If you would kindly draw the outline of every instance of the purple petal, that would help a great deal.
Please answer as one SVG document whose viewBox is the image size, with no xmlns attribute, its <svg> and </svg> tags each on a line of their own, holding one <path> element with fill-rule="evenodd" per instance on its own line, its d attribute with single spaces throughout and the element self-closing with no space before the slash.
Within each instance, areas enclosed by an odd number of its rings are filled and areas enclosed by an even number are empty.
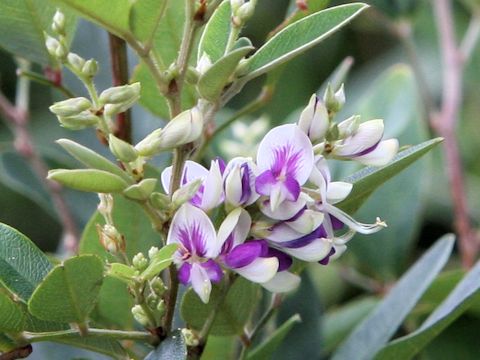
<svg viewBox="0 0 480 360">
<path fill-rule="evenodd" d="M 290 268 L 293 262 L 292 257 L 287 254 L 284 253 L 277 249 L 273 248 L 269 248 L 267 257 L 269 257 L 273 256 L 277 258 L 279 262 L 279 265 L 278 272 L 286 270 Z"/>
<path fill-rule="evenodd" d="M 319 264 L 324 265 L 328 265 L 330 260 L 330 257 L 334 255 L 336 252 L 335 248 L 333 247 L 332 247 L 328 255 L 323 259 L 319 261 Z"/>
<path fill-rule="evenodd" d="M 284 182 L 285 188 L 288 190 L 286 198 L 290 201 L 296 201 L 298 198 L 300 194 L 301 189 L 299 184 L 293 177 L 289 176 L 287 176 Z"/>
<path fill-rule="evenodd" d="M 331 215 L 330 214 L 330 218 L 333 230 L 340 230 L 344 227 L 344 223 L 337 218 Z"/>
<path fill-rule="evenodd" d="M 379 141 L 373 145 L 361 151 L 351 155 L 350 157 L 354 157 L 361 156 L 368 154 L 373 151 L 377 148 L 381 140 L 380 138 Z"/>
<path fill-rule="evenodd" d="M 304 207 L 297 212 L 294 216 L 289 219 L 285 220 L 291 222 L 292 222 L 296 220 L 301 217 L 307 208 L 305 205 Z"/>
<path fill-rule="evenodd" d="M 244 163 L 241 167 L 241 171 L 242 175 L 241 176 L 242 194 L 240 199 L 240 203 L 242 203 L 242 204 L 247 202 L 251 195 L 252 190 L 250 186 L 250 178 L 252 174 L 249 172 L 251 172 L 247 163 Z"/>
<path fill-rule="evenodd" d="M 222 175 L 224 174 L 226 166 L 226 164 L 223 158 L 222 158 L 218 156 L 213 160 L 218 161 L 220 171 Z"/>
<path fill-rule="evenodd" d="M 315 240 L 321 238 L 326 238 L 327 234 L 323 226 L 321 224 L 318 228 L 311 233 L 294 240 L 283 242 L 281 244 L 282 247 L 291 248 L 300 248 L 305 246 L 309 244 Z"/>
<path fill-rule="evenodd" d="M 228 267 L 233 268 L 240 268 L 245 266 L 249 264 L 262 255 L 262 253 L 264 250 L 264 246 L 263 241 L 252 241 L 236 246 L 232 251 L 225 256 L 225 262 Z"/>
<path fill-rule="evenodd" d="M 183 263 L 179 269 L 178 272 L 178 278 L 180 282 L 184 285 L 186 285 L 188 284 L 190 280 L 191 264 L 187 263 Z"/>
<path fill-rule="evenodd" d="M 262 173 L 256 178 L 255 186 L 257 193 L 258 193 L 262 195 L 269 195 L 271 191 L 272 186 L 276 184 L 278 182 L 271 170 L 267 170 Z"/>
<path fill-rule="evenodd" d="M 223 276 L 223 272 L 221 268 L 214 260 L 211 259 L 201 264 L 202 267 L 206 270 L 209 277 L 212 282 L 217 283 L 221 280 Z"/>
</svg>

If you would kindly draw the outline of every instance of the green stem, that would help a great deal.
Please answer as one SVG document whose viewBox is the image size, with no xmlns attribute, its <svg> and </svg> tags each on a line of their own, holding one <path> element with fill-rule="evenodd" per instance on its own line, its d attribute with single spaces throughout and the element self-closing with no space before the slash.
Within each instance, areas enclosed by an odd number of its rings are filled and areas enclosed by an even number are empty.
<svg viewBox="0 0 480 360">
<path fill-rule="evenodd" d="M 124 340 L 132 340 L 153 343 L 158 340 L 155 336 L 147 332 L 135 331 L 128 331 L 103 329 L 90 328 L 85 336 L 86 337 L 104 338 Z M 23 332 L 22 335 L 24 340 L 29 343 L 44 341 L 53 341 L 62 338 L 71 338 L 80 336 L 80 330 L 76 329 L 70 329 L 66 330 L 49 332 Z"/>
<path fill-rule="evenodd" d="M 30 71 L 26 70 L 21 70 L 19 69 L 16 74 L 20 77 L 25 77 L 35 82 L 43 85 L 52 87 L 58 90 L 63 94 L 64 94 L 66 98 L 72 98 L 76 97 L 74 93 L 65 87 L 60 84 L 56 84 L 56 83 L 48 79 L 42 75 L 35 72 Z"/>
<path fill-rule="evenodd" d="M 225 55 L 229 53 L 234 46 L 235 43 L 238 38 L 239 34 L 241 30 L 241 27 L 233 25 L 232 23 L 232 27 L 228 38 L 226 47 L 225 51 Z"/>
</svg>

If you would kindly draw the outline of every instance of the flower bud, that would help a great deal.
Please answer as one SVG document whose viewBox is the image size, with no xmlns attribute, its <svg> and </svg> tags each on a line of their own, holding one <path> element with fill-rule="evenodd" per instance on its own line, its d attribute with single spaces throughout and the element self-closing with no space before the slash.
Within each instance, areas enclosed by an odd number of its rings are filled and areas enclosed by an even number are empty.
<svg viewBox="0 0 480 360">
<path fill-rule="evenodd" d="M 328 129 L 329 125 L 329 118 L 327 109 L 322 101 L 319 100 L 315 93 L 310 99 L 309 103 L 302 112 L 299 119 L 298 124 L 302 131 L 306 133 L 309 137 L 312 142 L 322 141 Z"/>
<path fill-rule="evenodd" d="M 338 131 L 338 137 L 341 139 L 347 138 L 347 137 L 351 136 L 356 133 L 359 127 L 360 123 L 360 119 L 361 119 L 359 115 L 355 115 L 341 122 L 337 125 Z"/>
<path fill-rule="evenodd" d="M 151 281 L 151 285 L 152 289 L 159 297 L 163 296 L 168 288 L 166 287 L 161 278 L 157 276 Z"/>
<path fill-rule="evenodd" d="M 345 98 L 344 85 L 342 84 L 339 89 L 335 92 L 331 84 L 328 84 L 324 96 L 324 101 L 329 113 L 336 113 L 341 110 L 345 102 Z"/>
<path fill-rule="evenodd" d="M 113 197 L 111 194 L 99 194 L 99 197 L 100 201 L 97 207 L 97 209 L 102 216 L 107 219 L 107 218 L 111 218 L 111 214 L 113 209 L 114 202 Z"/>
<path fill-rule="evenodd" d="M 62 116 L 66 117 L 80 114 L 84 111 L 89 109 L 93 106 L 91 102 L 87 99 L 83 97 L 77 97 L 54 103 L 53 105 L 49 107 L 51 112 L 58 116 Z"/>
<path fill-rule="evenodd" d="M 82 75 L 92 78 L 93 77 L 97 74 L 98 70 L 98 63 L 97 61 L 93 59 L 90 59 L 86 61 L 82 69 Z"/>
<path fill-rule="evenodd" d="M 143 180 L 136 184 L 131 185 L 123 191 L 123 194 L 130 199 L 144 201 L 148 199 L 151 195 L 154 190 L 157 183 L 157 179 L 152 178 L 148 178 Z"/>
<path fill-rule="evenodd" d="M 250 158 L 237 157 L 231 160 L 227 166 L 224 173 L 225 201 L 234 207 L 243 206 L 247 206 L 253 203 L 258 199 L 260 195 L 256 193 L 255 186 L 255 179 L 258 174 L 256 166 Z"/>
<path fill-rule="evenodd" d="M 109 136 L 109 146 L 110 150 L 115 157 L 122 162 L 129 163 L 137 159 L 138 154 L 134 147 L 130 144 L 118 138 L 111 134 Z"/>
<path fill-rule="evenodd" d="M 64 60 L 68 53 L 68 51 L 64 44 L 56 39 L 48 35 L 46 35 L 46 41 L 45 43 L 47 50 L 51 56 L 60 60 Z"/>
<path fill-rule="evenodd" d="M 208 55 L 204 52 L 201 57 L 197 64 L 196 69 L 200 75 L 203 75 L 212 65 L 212 63 Z"/>
<path fill-rule="evenodd" d="M 133 103 L 139 98 L 140 94 L 140 82 L 133 83 L 135 84 L 112 87 L 103 91 L 100 95 L 99 98 L 100 103 L 105 104 L 116 104 Z"/>
<path fill-rule="evenodd" d="M 236 12 L 235 16 L 239 18 L 242 23 L 244 23 L 249 20 L 252 16 L 254 12 L 255 8 L 255 3 L 252 1 L 248 1 L 250 2 L 245 3 L 242 5 L 240 7 Z"/>
<path fill-rule="evenodd" d="M 185 340 L 186 345 L 189 346 L 198 346 L 199 344 L 199 340 L 197 336 L 191 329 L 183 328 L 182 327 L 181 332 Z"/>
<path fill-rule="evenodd" d="M 54 15 L 52 25 L 52 30 L 56 33 L 60 35 L 65 35 L 65 15 L 59 10 L 58 9 Z"/>
<path fill-rule="evenodd" d="M 159 300 L 157 304 L 156 309 L 157 312 L 160 317 L 164 314 L 166 309 L 165 302 L 164 300 Z"/>
<path fill-rule="evenodd" d="M 58 116 L 58 119 L 62 127 L 67 128 L 71 130 L 80 130 L 89 127 L 94 126 L 98 124 L 99 118 L 95 115 L 88 111 L 85 111 L 81 113 L 73 116 L 64 117 L 62 116 Z"/>
<path fill-rule="evenodd" d="M 67 60 L 68 62 L 76 71 L 81 72 L 85 64 L 85 59 L 84 59 L 77 54 L 75 53 L 70 52 L 67 57 Z"/>
<path fill-rule="evenodd" d="M 149 321 L 147 316 L 144 311 L 140 305 L 135 305 L 131 310 L 131 312 L 136 321 L 140 323 L 141 325 L 146 327 L 147 326 L 149 325 Z"/>
<path fill-rule="evenodd" d="M 245 2 L 245 0 L 231 0 L 231 5 L 232 13 L 234 13 L 235 14 L 238 10 Z"/>
<path fill-rule="evenodd" d="M 148 261 L 145 257 L 143 253 L 140 252 L 133 257 L 132 262 L 133 265 L 137 270 L 142 271 L 146 269 L 148 265 Z"/>
<path fill-rule="evenodd" d="M 162 210 L 166 210 L 169 208 L 170 204 L 170 199 L 167 195 L 157 192 L 151 193 L 150 200 L 153 206 L 157 209 Z"/>
<path fill-rule="evenodd" d="M 156 308 L 159 302 L 159 297 L 154 293 L 150 293 L 146 298 L 146 302 L 148 306 L 148 307 L 152 308 Z"/>
<path fill-rule="evenodd" d="M 175 209 L 179 207 L 190 200 L 195 196 L 203 182 L 203 179 L 199 178 L 192 181 L 175 191 L 172 197 L 172 202 Z"/>
<path fill-rule="evenodd" d="M 102 227 L 97 224 L 97 230 L 99 234 L 100 241 L 103 247 L 109 252 L 114 254 L 125 250 L 125 240 L 123 235 L 119 233 L 117 229 L 112 225 L 106 224 Z"/>
<path fill-rule="evenodd" d="M 158 247 L 151 247 L 148 252 L 148 256 L 151 260 L 159 251 Z"/>
</svg>

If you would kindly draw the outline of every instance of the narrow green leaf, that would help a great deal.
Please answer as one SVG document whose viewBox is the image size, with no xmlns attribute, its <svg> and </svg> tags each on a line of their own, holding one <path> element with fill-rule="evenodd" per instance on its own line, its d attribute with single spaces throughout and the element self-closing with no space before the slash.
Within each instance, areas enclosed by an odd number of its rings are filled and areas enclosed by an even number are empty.
<svg viewBox="0 0 480 360">
<path fill-rule="evenodd" d="M 370 359 L 385 344 L 396 331 L 406 316 L 410 312 L 422 295 L 444 266 L 448 259 L 453 247 L 454 235 L 446 235 L 437 241 L 435 245 L 422 256 L 404 275 L 390 291 L 380 304 L 371 312 L 369 316 L 356 327 L 348 338 L 334 354 L 332 360 L 355 359 L 359 360 Z"/>
<path fill-rule="evenodd" d="M 478 262 L 442 303 L 423 323 L 417 330 L 412 333 L 393 341 L 379 352 L 375 358 L 379 360 L 383 359 L 394 360 L 398 359 L 403 360 L 411 359 L 426 346 L 464 312 L 465 312 L 475 299 L 479 300 L 480 281 L 480 262 Z"/>
<path fill-rule="evenodd" d="M 50 27 L 56 10 L 56 7 L 47 1 L 41 0 L 2 0 L 0 3 L 0 35 L 0 47 L 14 54 L 31 61 L 44 65 L 48 65 L 51 61 L 45 46 L 44 30 L 51 33 Z M 66 32 L 68 41 L 73 38 L 76 22 L 74 16 L 69 12 L 64 12 L 66 19 Z"/>
<path fill-rule="evenodd" d="M 156 276 L 163 270 L 167 268 L 173 261 L 173 255 L 178 248 L 178 244 L 170 244 L 165 246 L 158 251 L 153 258 L 150 259 L 150 263 L 148 267 L 141 273 L 142 278 L 149 280 L 153 279 Z"/>
<path fill-rule="evenodd" d="M 258 287 L 257 285 L 242 278 L 237 278 L 231 287 L 224 301 L 218 308 L 216 312 L 216 316 L 211 329 L 210 334 L 223 336 L 241 333 L 243 328 L 254 308 L 258 294 Z M 200 330 L 216 305 L 217 299 L 221 293 L 219 286 L 213 286 L 209 304 L 204 304 L 193 290 L 189 289 L 184 295 L 181 306 L 181 314 L 183 319 L 195 330 Z"/>
<path fill-rule="evenodd" d="M 256 360 L 271 359 L 275 351 L 285 338 L 295 324 L 301 322 L 301 317 L 297 314 L 295 314 L 278 328 L 275 331 L 269 338 L 250 352 L 247 357 L 247 360 Z"/>
<path fill-rule="evenodd" d="M 52 267 L 47 257 L 25 236 L 16 230 L 4 224 L 0 224 L 0 282 L 9 290 L 19 296 L 22 300 L 27 301 L 37 286 L 48 273 Z"/>
<path fill-rule="evenodd" d="M 157 348 L 148 354 L 145 358 L 145 360 L 187 360 L 187 349 L 184 337 L 181 332 L 181 331 L 177 330 L 163 340 Z"/>
<path fill-rule="evenodd" d="M 17 333 L 23 331 L 25 327 L 26 319 L 26 315 L 20 306 L 14 302 L 11 298 L 4 293 L 0 292 L 0 332 Z"/>
<path fill-rule="evenodd" d="M 254 48 L 252 47 L 244 47 L 235 50 L 223 57 L 211 66 L 200 78 L 197 87 L 199 92 L 202 97 L 208 100 L 213 101 L 217 100 L 220 96 L 224 88 L 229 82 L 231 77 L 234 73 L 241 59 Z"/>
<path fill-rule="evenodd" d="M 249 60 L 244 71 L 245 78 L 249 80 L 259 76 L 271 70 L 277 66 L 293 58 L 317 44 L 349 22 L 362 11 L 369 6 L 361 3 L 353 3 L 335 7 L 315 13 L 293 23 L 282 30 L 275 35 L 254 54 Z"/>
<path fill-rule="evenodd" d="M 94 151 L 86 147 L 71 140 L 67 139 L 60 139 L 55 141 L 65 150 L 72 156 L 85 165 L 90 168 L 101 170 L 114 174 L 122 178 L 127 181 L 131 181 L 127 174 L 119 167 L 104 157 L 100 155 Z"/>
<path fill-rule="evenodd" d="M 74 11 L 79 15 L 97 24 L 106 29 L 110 32 L 120 37 L 124 38 L 130 33 L 129 18 L 132 1 L 128 0 L 115 0 L 114 5 L 111 1 L 97 0 L 53 0 L 54 2 L 62 4 Z"/>
<path fill-rule="evenodd" d="M 202 55 L 205 53 L 213 64 L 225 54 L 229 37 L 231 30 L 231 5 L 229 0 L 227 0 L 222 2 L 214 12 L 206 25 L 199 43 L 199 48 L 197 56 L 199 61 Z"/>
<path fill-rule="evenodd" d="M 111 263 L 108 271 L 108 275 L 109 275 L 124 282 L 129 283 L 133 278 L 133 277 L 137 275 L 137 271 L 133 268 L 130 266 L 120 263 Z"/>
<path fill-rule="evenodd" d="M 40 319 L 68 323 L 83 323 L 94 308 L 100 289 L 103 279 L 103 263 L 97 256 L 91 255 L 83 255 L 68 259 L 64 263 L 57 266 L 51 271 L 34 292 L 28 304 L 29 310 L 32 314 Z"/>
<path fill-rule="evenodd" d="M 337 205 L 340 208 L 348 213 L 352 213 L 356 211 L 372 192 L 382 184 L 397 174 L 441 142 L 443 138 L 436 138 L 411 147 L 398 153 L 396 157 L 388 164 L 382 167 L 374 167 L 370 166 L 362 169 L 343 180 L 353 184 L 353 189 L 348 198 Z"/>
<path fill-rule="evenodd" d="M 120 177 L 109 172 L 93 169 L 76 169 L 72 170 L 66 169 L 57 169 L 49 171 L 48 179 L 54 180 L 66 186 L 74 189 L 88 192 L 105 193 L 115 193 L 123 191 L 128 185 L 128 183 Z"/>
<path fill-rule="evenodd" d="M 129 22 L 131 31 L 139 41 L 145 42 L 152 39 L 166 7 L 168 0 L 141 0 L 135 2 L 131 8 Z"/>
<path fill-rule="evenodd" d="M 355 326 L 367 316 L 380 302 L 378 298 L 372 297 L 365 297 L 361 299 L 348 302 L 347 304 L 325 314 L 321 323 L 321 333 L 323 334 L 324 342 L 322 348 L 322 353 L 329 353 L 348 336 Z"/>
</svg>

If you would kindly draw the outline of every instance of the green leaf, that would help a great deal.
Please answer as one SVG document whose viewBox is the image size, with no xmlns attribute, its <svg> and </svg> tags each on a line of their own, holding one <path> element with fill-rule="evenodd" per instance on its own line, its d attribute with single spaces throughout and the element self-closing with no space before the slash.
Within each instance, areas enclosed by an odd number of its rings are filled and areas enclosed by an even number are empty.
<svg viewBox="0 0 480 360">
<path fill-rule="evenodd" d="M 119 196 L 114 196 L 113 221 L 118 231 L 125 236 L 126 242 L 126 252 L 129 259 L 131 259 L 139 252 L 147 253 L 152 246 L 161 247 L 161 242 L 160 235 L 153 230 L 151 223 L 144 213 L 140 205 Z M 92 217 L 85 228 L 80 242 L 79 249 L 79 254 L 94 254 L 105 260 L 113 263 L 118 261 L 115 257 L 110 254 L 104 249 L 99 240 L 96 225 L 97 224 L 103 225 L 105 223 L 103 218 L 97 211 Z"/>
<path fill-rule="evenodd" d="M 254 55 L 250 57 L 244 70 L 245 79 L 249 80 L 259 76 L 271 70 L 281 64 L 293 58 L 317 44 L 349 22 L 362 11 L 368 7 L 366 4 L 358 3 L 351 3 L 353 4 L 342 5 L 318 12 L 299 20 L 280 31 L 258 50 Z"/>
<path fill-rule="evenodd" d="M 360 299 L 351 301 L 345 305 L 325 314 L 321 323 L 321 333 L 323 334 L 324 342 L 322 348 L 322 352 L 329 353 L 346 338 L 357 324 L 361 321 L 377 306 L 380 301 L 374 297 L 365 297 Z"/>
<path fill-rule="evenodd" d="M 245 324 L 252 312 L 258 298 L 258 285 L 239 277 L 235 281 L 228 292 L 225 299 L 216 311 L 216 316 L 211 329 L 210 334 L 223 336 L 241 333 Z M 204 304 L 193 290 L 189 289 L 184 295 L 181 306 L 181 316 L 187 323 L 191 327 L 196 330 L 200 330 L 211 313 L 216 306 L 218 297 L 221 296 L 222 291 L 219 286 L 213 286 L 208 305 Z"/>
<path fill-rule="evenodd" d="M 437 241 L 435 245 L 422 256 L 402 277 L 378 306 L 371 312 L 369 316 L 356 327 L 348 338 L 334 354 L 332 360 L 353 359 L 361 360 L 370 358 L 386 343 L 399 327 L 405 317 L 412 309 L 419 299 L 441 270 L 447 261 L 454 245 L 454 235 L 446 235 Z"/>
<path fill-rule="evenodd" d="M 234 359 L 236 351 L 236 336 L 217 336 L 209 335 L 203 352 L 200 360 L 206 360 L 229 359 Z"/>
<path fill-rule="evenodd" d="M 228 40 L 231 30 L 231 5 L 229 0 L 222 2 L 213 13 L 204 30 L 199 43 L 199 48 L 197 56 L 199 61 L 204 53 L 208 56 L 211 62 L 214 63 L 222 57 L 223 57 L 226 51 Z"/>
<path fill-rule="evenodd" d="M 382 167 L 366 167 L 343 180 L 353 184 L 353 189 L 347 199 L 339 203 L 337 206 L 348 213 L 354 213 L 362 204 L 374 190 L 425 154 L 438 144 L 444 140 L 441 138 L 436 138 L 411 147 L 398 153 L 396 157 L 388 164 Z"/>
<path fill-rule="evenodd" d="M 480 276 L 480 262 L 478 262 L 442 303 L 423 323 L 417 330 L 412 333 L 393 341 L 378 353 L 375 359 L 397 359 L 406 360 L 412 358 L 426 346 L 464 312 L 465 312 L 475 299 L 479 299 L 479 294 L 480 284 L 479 280 Z"/>
<path fill-rule="evenodd" d="M 258 346 L 250 352 L 247 357 L 247 360 L 256 360 L 271 359 L 275 351 L 278 347 L 283 341 L 290 331 L 295 324 L 301 322 L 301 317 L 297 314 L 295 314 L 278 328 L 275 331 L 267 340 Z"/>
<path fill-rule="evenodd" d="M 137 275 L 137 269 L 136 271 L 133 267 L 120 263 L 111 263 L 108 271 L 108 275 L 124 282 L 129 283 L 130 283 L 133 278 Z"/>
<path fill-rule="evenodd" d="M 127 181 L 131 181 L 127 174 L 119 167 L 104 157 L 100 155 L 94 151 L 86 147 L 71 140 L 67 139 L 60 139 L 55 141 L 72 156 L 79 161 L 88 167 L 91 168 L 108 172 L 123 178 L 123 179 Z"/>
<path fill-rule="evenodd" d="M 120 37 L 125 38 L 130 32 L 130 27 L 129 18 L 132 1 L 128 0 L 115 0 L 114 4 L 108 1 L 100 0 L 53 0 L 53 1 L 64 5 L 77 13 L 81 16 L 97 24 L 106 29 L 110 32 Z"/>
<path fill-rule="evenodd" d="M 137 39 L 143 42 L 148 41 L 153 38 L 154 35 L 166 7 L 168 0 L 140 0 L 135 2 L 131 8 L 129 22 L 131 31 Z"/>
<path fill-rule="evenodd" d="M 93 169 L 76 169 L 72 170 L 66 169 L 57 169 L 49 171 L 48 179 L 54 180 L 66 186 L 74 189 L 88 192 L 105 193 L 114 193 L 123 191 L 128 185 L 128 183 L 120 177 L 109 172 Z"/>
<path fill-rule="evenodd" d="M 43 65 L 47 65 L 51 63 L 50 57 L 46 49 L 44 31 L 51 33 L 50 26 L 57 7 L 44 0 L 2 0 L 0 3 L 0 32 L 2 35 L 0 38 L 0 47 L 14 54 L 26 59 Z M 66 32 L 68 41 L 73 38 L 76 21 L 73 15 L 69 12 L 64 12 L 66 19 Z"/>
<path fill-rule="evenodd" d="M 0 224 L 0 281 L 5 287 L 18 296 L 22 300 L 27 301 L 37 286 L 48 273 L 52 267 L 47 257 L 25 236 L 16 230 L 4 224 Z"/>
<path fill-rule="evenodd" d="M 169 244 L 160 249 L 150 260 L 150 264 L 141 274 L 142 278 L 149 280 L 153 279 L 156 276 L 163 270 L 167 268 L 173 261 L 173 255 L 178 248 L 178 244 Z"/>
<path fill-rule="evenodd" d="M 26 321 L 26 315 L 20 306 L 13 301 L 7 294 L 0 292 L 0 332 L 14 333 L 18 333 L 24 330 Z"/>
<path fill-rule="evenodd" d="M 68 259 L 64 263 L 57 266 L 51 271 L 34 292 L 28 304 L 29 310 L 32 314 L 40 319 L 68 323 L 83 323 L 94 308 L 100 289 L 103 279 L 103 263 L 97 256 L 91 255 L 83 255 Z"/>
<path fill-rule="evenodd" d="M 0 333 L 0 353 L 5 353 L 10 351 L 13 350 L 19 346 L 15 343 L 15 342 L 5 335 L 4 335 Z"/>
<path fill-rule="evenodd" d="M 232 51 L 225 56 L 221 58 L 208 69 L 200 78 L 197 87 L 199 92 L 202 97 L 208 100 L 213 101 L 217 100 L 220 96 L 224 88 L 229 82 L 231 77 L 234 73 L 241 59 L 253 49 L 253 47 L 244 47 Z"/>
<path fill-rule="evenodd" d="M 148 354 L 145 358 L 145 360 L 187 360 L 187 349 L 184 337 L 181 332 L 181 331 L 177 330 L 163 340 L 157 348 Z"/>
</svg>

